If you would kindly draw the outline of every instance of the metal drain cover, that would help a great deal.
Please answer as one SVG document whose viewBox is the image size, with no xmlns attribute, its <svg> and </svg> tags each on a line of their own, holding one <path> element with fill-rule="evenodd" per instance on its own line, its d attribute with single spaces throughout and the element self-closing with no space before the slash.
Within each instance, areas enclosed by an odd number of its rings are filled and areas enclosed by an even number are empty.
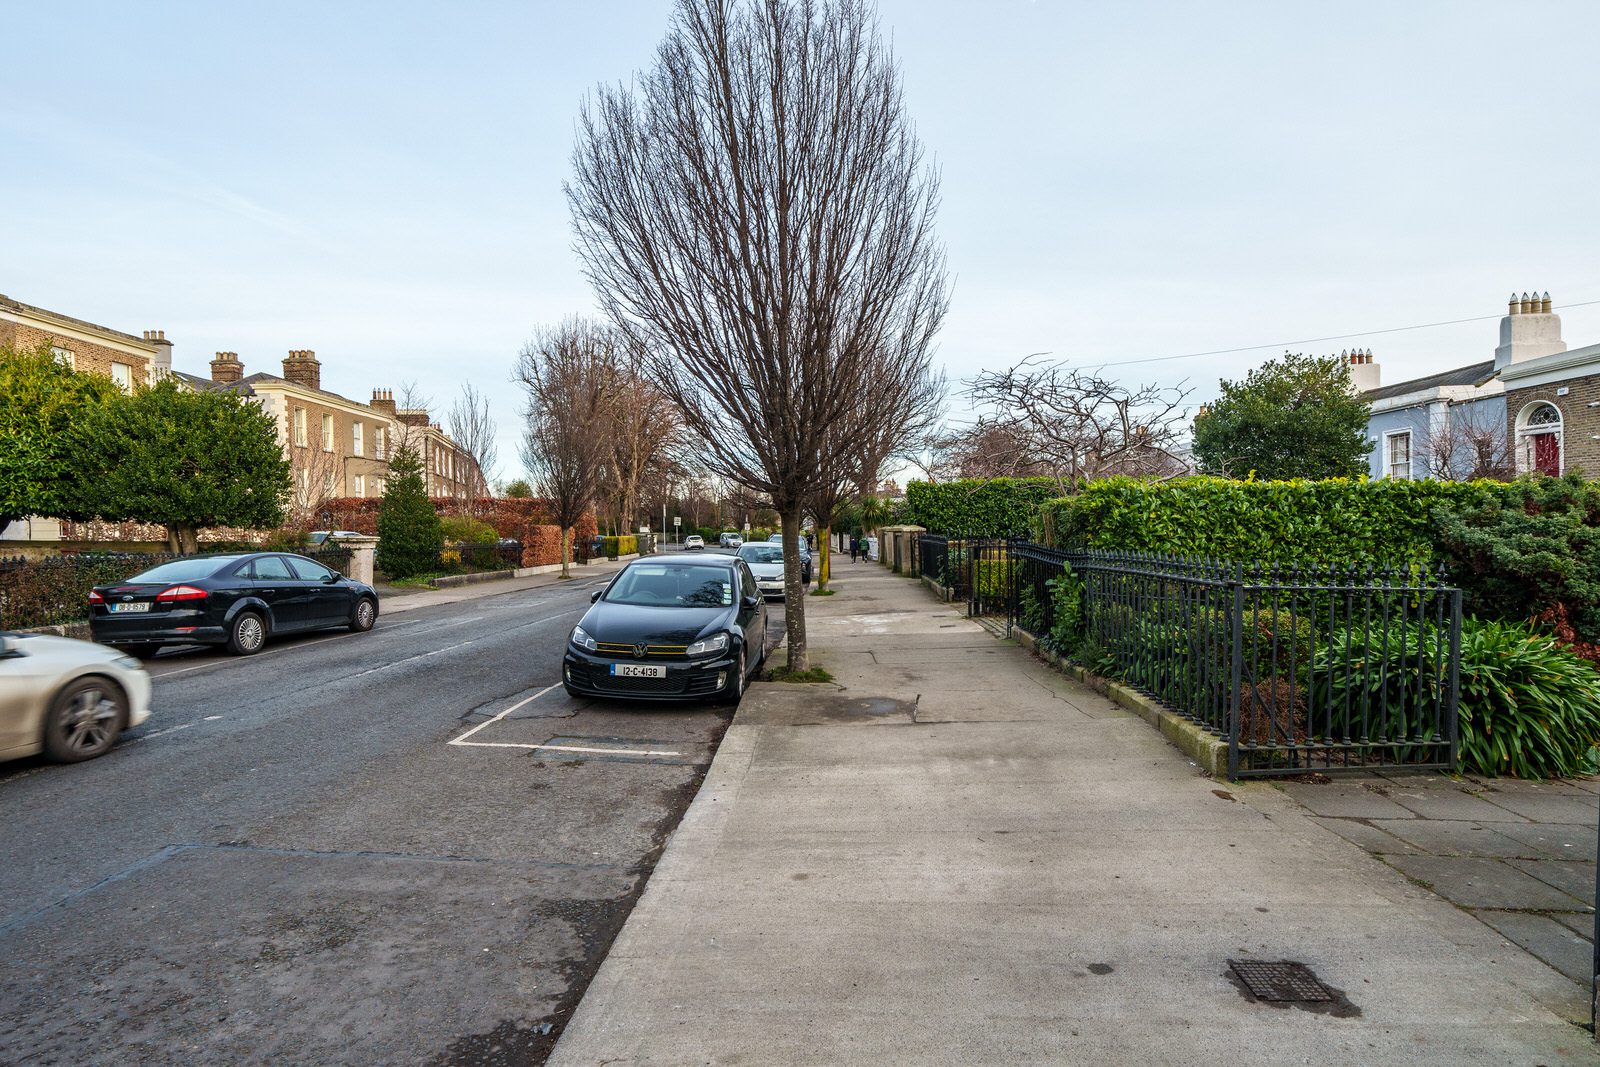
<svg viewBox="0 0 1600 1067">
<path fill-rule="evenodd" d="M 1334 996 L 1303 963 L 1284 961 L 1250 961 L 1228 959 L 1227 964 L 1258 1000 L 1278 1002 L 1322 1002 L 1335 1000 Z"/>
</svg>

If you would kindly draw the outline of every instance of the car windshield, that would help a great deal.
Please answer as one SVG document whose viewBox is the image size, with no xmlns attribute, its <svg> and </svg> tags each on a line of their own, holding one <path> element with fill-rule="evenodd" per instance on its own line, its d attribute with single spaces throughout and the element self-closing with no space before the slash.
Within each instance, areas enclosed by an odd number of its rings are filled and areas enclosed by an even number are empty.
<svg viewBox="0 0 1600 1067">
<path fill-rule="evenodd" d="M 188 581 L 209 577 L 221 569 L 238 561 L 241 556 L 212 556 L 175 560 L 155 567 L 135 575 L 126 580 L 131 583 L 155 583 Z"/>
<path fill-rule="evenodd" d="M 618 577 L 604 598 L 607 602 L 646 606 L 689 607 L 710 607 L 725 606 L 733 604 L 734 580 L 732 568 L 651 563 L 631 565 Z"/>
<path fill-rule="evenodd" d="M 782 546 L 764 543 L 743 546 L 739 551 L 739 555 L 751 564 L 773 563 L 781 563 L 783 559 Z"/>
</svg>

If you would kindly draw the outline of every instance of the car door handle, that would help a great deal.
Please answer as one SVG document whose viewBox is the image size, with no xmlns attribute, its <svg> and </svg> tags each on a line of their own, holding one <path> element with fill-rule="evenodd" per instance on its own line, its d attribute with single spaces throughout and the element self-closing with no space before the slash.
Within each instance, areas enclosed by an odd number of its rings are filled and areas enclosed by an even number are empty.
<svg viewBox="0 0 1600 1067">
<path fill-rule="evenodd" d="M 273 593 L 277 592 L 277 588 L 260 588 L 258 587 L 256 591 L 262 593 Z"/>
</svg>

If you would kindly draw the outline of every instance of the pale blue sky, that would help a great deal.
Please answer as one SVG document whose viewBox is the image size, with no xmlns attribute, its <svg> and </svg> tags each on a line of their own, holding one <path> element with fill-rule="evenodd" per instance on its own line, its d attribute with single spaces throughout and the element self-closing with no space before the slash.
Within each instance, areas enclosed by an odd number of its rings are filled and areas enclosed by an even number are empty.
<svg viewBox="0 0 1600 1067">
<path fill-rule="evenodd" d="M 1593 125 L 1600 98 L 1600 5 L 1589 3 L 1069 3 L 1058 0 L 881 0 L 880 13 L 904 66 L 910 113 L 944 173 L 942 227 L 956 284 L 939 356 L 955 378 L 1041 350 L 1088 365 L 1501 313 L 1511 289 L 1549 289 L 1557 304 L 1600 299 L 1600 144 Z M 248 370 L 278 370 L 288 348 L 316 349 L 326 387 L 356 397 L 415 378 L 442 414 L 463 376 L 497 395 L 503 474 L 513 475 L 517 397 L 507 378 L 515 352 L 535 326 L 593 306 L 570 249 L 563 181 L 581 94 L 644 66 L 666 23 L 670 0 L 505 4 L 0 4 L 9 46 L 1 70 L 0 293 L 124 330 L 165 329 L 179 369 L 201 374 L 215 349 L 238 350 Z M 1498 326 L 1492 321 L 1317 345 L 1315 351 L 1370 345 L 1390 382 L 1491 356 Z M 1122 368 L 1127 379 L 1193 382 L 1198 403 L 1269 352 Z M 1568 345 L 1600 342 L 1600 305 L 1564 312 Z"/>
</svg>

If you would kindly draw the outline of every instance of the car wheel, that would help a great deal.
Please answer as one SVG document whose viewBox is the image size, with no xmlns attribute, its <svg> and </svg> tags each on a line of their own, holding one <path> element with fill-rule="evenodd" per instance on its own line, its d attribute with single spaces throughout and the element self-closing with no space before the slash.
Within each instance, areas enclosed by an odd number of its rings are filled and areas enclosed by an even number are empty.
<svg viewBox="0 0 1600 1067">
<path fill-rule="evenodd" d="M 162 646 L 158 644 L 139 644 L 135 645 L 124 646 L 123 650 L 138 659 L 148 661 L 156 656 Z"/>
<path fill-rule="evenodd" d="M 267 626 L 263 616 L 253 611 L 245 611 L 238 614 L 229 628 L 228 648 L 235 655 L 246 656 L 254 654 L 263 647 L 267 633 Z"/>
<path fill-rule="evenodd" d="M 112 747 L 126 720 L 126 697 L 116 685 L 102 678 L 84 678 L 71 683 L 59 693 L 52 704 L 45 726 L 45 749 L 49 759 L 65 763 L 78 762 L 100 756 Z"/>
<path fill-rule="evenodd" d="M 746 685 L 747 665 L 745 648 L 741 646 L 738 658 L 736 671 L 730 688 L 724 691 L 723 699 L 725 703 L 737 705 L 742 698 Z"/>
<path fill-rule="evenodd" d="M 370 598 L 362 597 L 355 606 L 349 629 L 353 632 L 359 633 L 371 630 L 375 622 L 377 611 L 376 606 Z"/>
</svg>

